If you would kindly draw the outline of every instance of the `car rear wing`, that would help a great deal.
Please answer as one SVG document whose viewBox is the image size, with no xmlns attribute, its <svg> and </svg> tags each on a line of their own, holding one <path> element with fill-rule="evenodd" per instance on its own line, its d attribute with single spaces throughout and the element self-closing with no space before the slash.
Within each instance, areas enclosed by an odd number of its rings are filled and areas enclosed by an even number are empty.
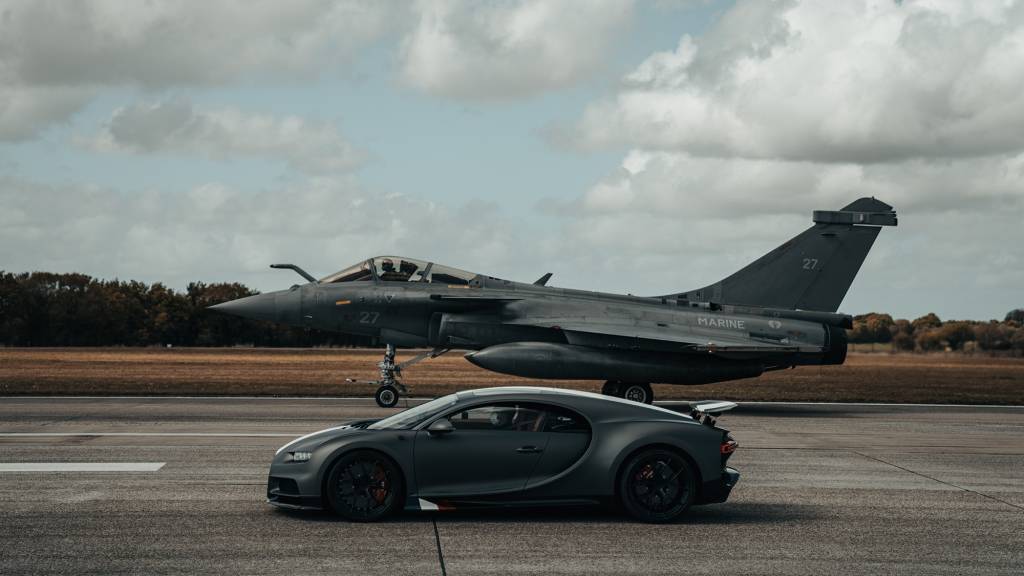
<svg viewBox="0 0 1024 576">
<path fill-rule="evenodd" d="M 710 400 L 708 401 L 693 402 L 689 404 L 691 411 L 690 415 L 695 420 L 703 424 L 710 426 L 715 426 L 715 420 L 714 416 L 737 407 L 737 404 L 729 401 L 716 401 Z"/>
</svg>

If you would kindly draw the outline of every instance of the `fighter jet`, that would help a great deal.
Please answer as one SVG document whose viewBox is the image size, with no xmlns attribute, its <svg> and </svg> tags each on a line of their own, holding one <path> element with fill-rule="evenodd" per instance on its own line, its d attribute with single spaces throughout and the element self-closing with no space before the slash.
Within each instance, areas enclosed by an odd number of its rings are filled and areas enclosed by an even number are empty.
<svg viewBox="0 0 1024 576">
<path fill-rule="evenodd" d="M 651 383 L 694 385 L 756 377 L 765 372 L 805 365 L 842 365 L 847 351 L 846 329 L 852 327 L 852 317 L 836 312 L 882 227 L 898 225 L 894 208 L 874 198 L 862 198 L 837 211 L 813 211 L 813 226 L 735 273 L 703 288 L 650 297 L 604 293 L 547 286 L 549 272 L 533 283 L 522 283 L 457 269 L 429 261 L 401 256 L 375 256 L 318 280 L 294 264 L 275 264 L 270 267 L 294 270 L 306 280 L 304 284 L 215 305 L 213 309 L 243 317 L 317 329 L 375 337 L 386 344 L 375 396 L 378 405 L 392 407 L 407 390 L 400 380 L 402 368 L 453 349 L 464 350 L 467 361 L 491 371 L 530 378 L 604 380 L 603 393 L 645 403 L 654 401 Z M 395 364 L 396 346 L 430 349 L 406 363 Z"/>
</svg>

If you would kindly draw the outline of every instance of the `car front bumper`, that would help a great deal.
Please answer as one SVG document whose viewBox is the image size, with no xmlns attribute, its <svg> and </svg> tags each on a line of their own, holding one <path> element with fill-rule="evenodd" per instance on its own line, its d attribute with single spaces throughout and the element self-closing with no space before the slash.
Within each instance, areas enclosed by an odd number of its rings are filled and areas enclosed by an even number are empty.
<svg viewBox="0 0 1024 576">
<path fill-rule="evenodd" d="M 738 483 L 740 476 L 738 471 L 730 467 L 726 467 L 719 479 L 704 484 L 702 488 L 699 504 L 723 503 L 727 500 L 734 486 Z"/>
<path fill-rule="evenodd" d="M 318 494 L 314 495 L 304 494 L 300 492 L 299 484 L 295 479 L 272 475 L 268 477 L 267 496 L 267 502 L 272 505 L 281 508 L 295 510 L 323 510 L 322 497 Z"/>
</svg>

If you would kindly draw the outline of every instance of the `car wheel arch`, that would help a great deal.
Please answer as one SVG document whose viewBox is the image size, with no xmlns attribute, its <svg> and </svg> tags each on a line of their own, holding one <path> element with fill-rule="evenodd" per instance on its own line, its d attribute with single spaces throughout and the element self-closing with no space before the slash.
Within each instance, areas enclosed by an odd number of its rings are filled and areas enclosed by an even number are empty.
<svg viewBox="0 0 1024 576">
<path fill-rule="evenodd" d="M 344 456 L 354 452 L 373 452 L 381 455 L 393 464 L 401 477 L 403 492 L 400 496 L 403 500 L 407 499 L 410 493 L 409 475 L 395 456 L 376 447 L 370 447 L 358 445 L 346 445 L 333 453 L 325 461 L 319 472 L 320 498 L 326 508 L 329 507 L 328 500 L 328 490 L 327 485 L 331 470 Z"/>
<path fill-rule="evenodd" d="M 700 468 L 691 454 L 682 447 L 672 444 L 661 442 L 655 442 L 633 447 L 620 456 L 616 463 L 615 473 L 613 477 L 613 493 L 617 498 L 620 493 L 620 487 L 622 476 L 625 470 L 626 464 L 636 455 L 646 450 L 659 449 L 670 451 L 677 454 L 683 458 L 694 473 L 695 481 L 697 492 L 695 496 L 699 498 L 703 479 Z"/>
</svg>

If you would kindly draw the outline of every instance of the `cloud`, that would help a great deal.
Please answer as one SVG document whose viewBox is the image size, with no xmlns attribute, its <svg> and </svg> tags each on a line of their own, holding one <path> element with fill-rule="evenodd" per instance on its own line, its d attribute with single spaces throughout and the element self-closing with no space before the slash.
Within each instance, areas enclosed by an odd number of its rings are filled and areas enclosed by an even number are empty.
<svg viewBox="0 0 1024 576">
<path fill-rule="evenodd" d="M 417 3 L 415 11 L 418 21 L 413 31 L 405 38 L 401 51 L 402 74 L 407 83 L 422 91 L 439 96 L 469 100 L 503 100 L 524 97 L 572 85 L 597 70 L 604 61 L 608 49 L 631 16 L 632 0 L 617 0 L 549 2 L 541 0 L 522 0 L 511 2 L 499 2 L 443 0 Z"/>
<path fill-rule="evenodd" d="M 295 116 L 278 117 L 247 113 L 234 108 L 198 112 L 186 98 L 177 98 L 155 103 L 139 103 L 117 109 L 101 133 L 85 143 L 92 148 L 103 151 L 125 151 L 139 153 L 168 152 L 199 155 L 216 159 L 238 156 L 252 156 L 284 161 L 295 170 L 310 173 L 342 172 L 352 170 L 360 164 L 362 155 L 342 137 L 333 124 L 311 122 Z"/>
<path fill-rule="evenodd" d="M 1024 284 L 1024 256 L 1017 247 L 1024 244 L 1024 229 L 1018 223 L 1024 208 L 1024 154 L 936 162 L 919 160 L 890 164 L 847 164 L 697 157 L 683 153 L 632 151 L 619 170 L 599 182 L 570 204 L 561 207 L 566 260 L 594 271 L 635 280 L 621 289 L 644 294 L 665 293 L 699 287 L 721 279 L 810 226 L 812 209 L 837 209 L 859 197 L 874 196 L 895 206 L 900 218 L 899 227 L 883 230 L 842 309 L 851 313 L 875 309 L 913 315 L 933 310 L 955 310 L 962 316 L 987 318 L 1019 305 L 1016 287 Z"/>
<path fill-rule="evenodd" d="M 325 275 L 373 255 L 391 253 L 434 259 L 453 265 L 490 271 L 517 269 L 516 263 L 530 258 L 520 251 L 527 231 L 513 225 L 497 205 L 479 201 L 458 205 L 439 204 L 419 197 L 396 194 L 385 195 L 369 192 L 349 177 L 313 178 L 284 187 L 262 190 L 243 190 L 212 182 L 186 190 L 120 190 L 84 185 L 51 185 L 0 176 L 0 260 L 7 271 L 76 271 L 100 277 L 159 281 L 181 289 L 190 281 L 241 281 L 264 290 L 285 287 L 295 279 L 267 268 L 271 262 L 294 261 L 316 275 Z"/>
<path fill-rule="evenodd" d="M 653 54 L 626 77 L 617 96 L 590 105 L 581 118 L 575 138 L 584 147 L 623 145 L 709 156 L 866 163 L 915 158 L 956 158 L 1014 152 L 1024 145 L 1024 2 L 878 2 L 865 0 L 764 2 L 741 0 L 700 37 L 683 36 L 675 50 Z"/>
<path fill-rule="evenodd" d="M 635 150 L 628 154 L 619 170 L 596 184 L 572 205 L 574 213 L 597 214 L 645 213 L 670 218 L 703 219 L 792 214 L 793 206 L 813 204 L 816 209 L 838 209 L 857 197 L 876 196 L 901 209 L 923 214 L 955 210 L 966 212 L 986 212 L 1014 206 L 1024 207 L 1024 152 L 1015 155 L 959 159 L 940 162 L 921 160 L 882 164 L 824 163 L 734 158 L 707 158 L 681 153 Z"/>
<path fill-rule="evenodd" d="M 50 124 L 66 120 L 88 100 L 90 92 L 105 86 L 139 86 L 153 90 L 179 86 L 219 86 L 241 80 L 284 81 L 313 78 L 342 69 L 360 48 L 389 31 L 401 19 L 394 2 L 370 0 L 297 0 L 284 3 L 271 0 L 240 1 L 222 0 L 194 3 L 171 0 L 154 0 L 144 3 L 98 0 L 69 3 L 57 0 L 0 0 L 0 139 L 15 140 L 31 137 Z M 21 114 L 27 107 L 31 114 Z"/>
<path fill-rule="evenodd" d="M 297 0 L 285 3 L 272 0 L 212 0 L 198 4 L 169 0 L 128 3 L 112 0 L 92 0 L 68 3 L 57 0 L 0 0 L 0 142 L 30 139 L 48 127 L 66 121 L 105 88 L 138 87 L 151 93 L 186 87 L 218 87 L 245 83 L 296 83 L 343 72 L 364 49 L 382 38 L 401 43 L 399 62 L 402 77 L 415 88 L 438 96 L 472 100 L 514 99 L 572 85 L 600 69 L 610 47 L 631 18 L 633 0 L 547 2 L 534 0 L 494 3 L 481 0 L 447 0 L 411 5 L 393 0 Z"/>
<path fill-rule="evenodd" d="M 577 260 L 619 277 L 652 279 L 643 293 L 664 293 L 705 285 L 720 279 L 808 227 L 812 209 L 836 209 L 861 196 L 875 196 L 897 207 L 901 226 L 883 232 L 841 309 L 851 312 L 882 310 L 908 315 L 950 310 L 962 317 L 991 318 L 1020 305 L 1016 287 L 1024 283 L 1023 228 L 1018 224 L 1024 201 L 1024 4 L 1011 2 L 870 2 L 862 0 L 759 2 L 740 0 L 699 36 L 683 35 L 673 50 L 651 54 L 624 78 L 616 94 L 587 106 L 568 138 L 582 148 L 630 147 L 621 167 L 557 211 L 565 216 L 565 246 L 577 252 Z"/>
<path fill-rule="evenodd" d="M 393 2 L 370 0 L 296 0 L 285 4 L 271 0 L 240 1 L 220 0 L 198 4 L 169 0 L 125 4 L 116 0 L 98 0 L 68 3 L 57 0 L 6 0 L 0 11 L 0 36 L 6 63 L 23 81 L 37 85 L 108 85 L 139 84 L 153 89 L 192 83 L 218 85 L 244 77 L 300 78 L 318 76 L 322 70 L 350 57 L 355 49 L 382 34 L 390 25 Z"/>
<path fill-rule="evenodd" d="M 45 88 L 30 86 L 19 86 L 8 84 L 0 73 L 0 142 L 22 140 L 32 137 L 41 127 L 65 120 L 93 97 L 93 90 L 75 87 Z"/>
<path fill-rule="evenodd" d="M 437 202 L 421 196 L 382 193 L 364 188 L 351 176 L 317 177 L 265 189 L 239 189 L 212 182 L 186 190 L 119 190 L 83 185 L 48 185 L 0 176 L 0 261 L 7 270 L 78 271 L 106 278 L 131 278 L 183 287 L 190 280 L 237 280 L 266 291 L 293 283 L 289 275 L 266 269 L 270 262 L 294 261 L 319 277 L 375 254 L 393 253 L 428 259 L 526 283 L 552 270 L 556 286 L 650 295 L 692 289 L 720 279 L 810 226 L 810 210 L 837 208 L 862 195 L 873 194 L 897 207 L 901 225 L 883 231 L 841 309 L 853 313 L 882 310 L 913 317 L 933 310 L 974 319 L 1000 316 L 1020 303 L 1018 287 L 1024 284 L 1024 229 L 1018 225 L 1024 205 L 1024 156 L 893 166 L 708 159 L 663 152 L 633 152 L 621 168 L 556 213 L 534 219 L 516 218 L 495 201 Z M 921 191 L 938 193 L 936 202 L 926 201 Z"/>
</svg>

